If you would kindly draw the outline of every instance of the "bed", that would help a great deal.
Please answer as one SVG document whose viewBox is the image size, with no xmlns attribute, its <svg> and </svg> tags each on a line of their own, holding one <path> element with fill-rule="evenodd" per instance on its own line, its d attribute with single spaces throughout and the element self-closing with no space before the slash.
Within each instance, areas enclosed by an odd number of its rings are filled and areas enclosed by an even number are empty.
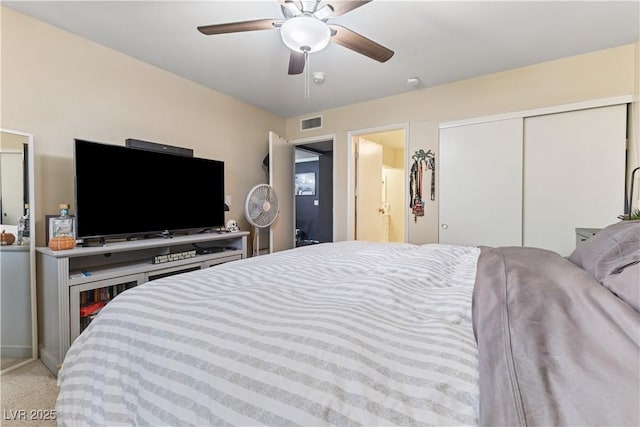
<svg viewBox="0 0 640 427">
<path fill-rule="evenodd" d="M 579 247 L 569 258 L 537 248 L 501 248 L 403 244 L 350 241 L 307 246 L 156 280 L 129 290 L 110 302 L 71 346 L 58 377 L 60 389 L 56 407 L 59 425 L 149 425 L 153 426 L 218 425 L 640 425 L 640 317 L 637 296 L 640 285 L 640 221 L 627 221 L 610 226 Z"/>
</svg>

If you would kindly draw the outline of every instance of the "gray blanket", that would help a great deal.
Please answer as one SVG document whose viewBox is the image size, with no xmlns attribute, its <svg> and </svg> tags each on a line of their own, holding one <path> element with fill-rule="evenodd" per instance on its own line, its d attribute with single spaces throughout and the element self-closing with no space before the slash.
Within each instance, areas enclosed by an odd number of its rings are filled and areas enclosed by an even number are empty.
<svg viewBox="0 0 640 427">
<path fill-rule="evenodd" d="M 493 248 L 481 247 L 473 301 L 474 332 L 478 343 L 480 375 L 480 424 L 495 426 L 523 426 L 546 425 L 581 426 L 640 425 L 640 315 L 586 272 L 554 252 L 531 248 Z"/>
</svg>

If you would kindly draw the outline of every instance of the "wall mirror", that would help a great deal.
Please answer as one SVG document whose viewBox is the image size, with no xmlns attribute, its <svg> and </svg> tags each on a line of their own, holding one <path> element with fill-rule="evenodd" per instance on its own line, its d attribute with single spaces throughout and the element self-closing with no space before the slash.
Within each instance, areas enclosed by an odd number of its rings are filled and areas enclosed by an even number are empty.
<svg viewBox="0 0 640 427">
<path fill-rule="evenodd" d="M 0 230 L 12 234 L 15 240 L 6 234 L 0 245 L 0 348 L 1 355 L 0 374 L 13 370 L 37 358 L 37 335 L 35 281 L 35 222 L 33 218 L 35 194 L 33 135 L 26 133 L 0 128 Z M 27 212 L 28 207 L 29 216 L 26 237 L 21 243 L 18 238 L 18 222 Z"/>
</svg>

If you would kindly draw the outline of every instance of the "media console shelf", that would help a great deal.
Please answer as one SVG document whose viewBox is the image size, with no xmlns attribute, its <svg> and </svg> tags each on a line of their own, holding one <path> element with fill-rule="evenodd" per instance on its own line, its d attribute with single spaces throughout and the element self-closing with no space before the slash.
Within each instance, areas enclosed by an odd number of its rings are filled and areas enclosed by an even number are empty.
<svg viewBox="0 0 640 427">
<path fill-rule="evenodd" d="M 69 250 L 54 251 L 46 247 L 37 247 L 37 280 L 39 348 L 40 359 L 56 375 L 71 344 L 88 324 L 99 309 L 120 293 L 134 286 L 163 277 L 241 259 L 247 257 L 247 232 L 221 233 L 214 232 L 166 238 L 161 238 L 107 243 L 98 247 L 79 247 Z M 153 263 L 159 259 L 170 260 L 165 262 Z"/>
</svg>

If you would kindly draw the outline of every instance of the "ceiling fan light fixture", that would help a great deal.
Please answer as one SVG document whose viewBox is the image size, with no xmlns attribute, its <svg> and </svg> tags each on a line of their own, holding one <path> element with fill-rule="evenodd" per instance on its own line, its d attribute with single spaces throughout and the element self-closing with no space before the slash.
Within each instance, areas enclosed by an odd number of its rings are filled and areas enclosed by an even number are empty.
<svg viewBox="0 0 640 427">
<path fill-rule="evenodd" d="M 310 53 L 317 52 L 325 48 L 329 43 L 331 36 L 331 32 L 326 23 L 312 16 L 306 15 L 291 18 L 282 24 L 280 31 L 281 37 L 285 45 L 290 49 L 297 52 L 306 52 Z"/>
</svg>

